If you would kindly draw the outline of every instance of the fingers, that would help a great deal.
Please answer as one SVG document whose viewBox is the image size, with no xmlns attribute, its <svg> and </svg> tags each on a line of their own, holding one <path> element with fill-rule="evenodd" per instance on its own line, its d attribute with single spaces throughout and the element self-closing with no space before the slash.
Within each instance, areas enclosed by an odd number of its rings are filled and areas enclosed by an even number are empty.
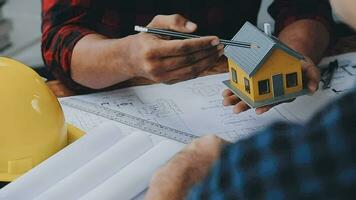
<svg viewBox="0 0 356 200">
<path fill-rule="evenodd" d="M 216 49 L 220 42 L 219 38 L 215 36 L 206 36 L 208 37 L 194 38 L 195 39 L 176 40 L 162 41 L 158 44 L 154 50 L 155 54 L 151 56 L 162 57 L 184 56 L 190 54 L 203 50 L 209 49 L 215 47 Z"/>
<path fill-rule="evenodd" d="M 223 91 L 222 96 L 224 97 L 228 97 L 232 95 L 234 95 L 232 91 L 228 89 L 227 89 Z"/>
<path fill-rule="evenodd" d="M 224 97 L 223 104 L 225 106 L 229 106 L 234 105 L 241 101 L 241 99 L 236 96 L 231 90 L 227 89 L 223 91 L 222 96 Z"/>
<path fill-rule="evenodd" d="M 249 110 L 250 108 L 245 102 L 241 101 L 235 105 L 233 109 L 233 112 L 236 114 L 238 114 L 245 111 Z"/>
<path fill-rule="evenodd" d="M 200 51 L 195 52 L 191 54 L 180 56 L 168 57 L 162 60 L 157 60 L 161 65 L 166 66 L 166 70 L 169 71 L 175 70 L 179 68 L 181 68 L 185 66 L 189 66 L 209 56 L 219 55 L 219 58 L 223 53 L 223 45 L 218 45 L 220 46 L 214 47 Z"/>
<path fill-rule="evenodd" d="M 238 114 L 246 111 L 250 109 L 249 105 L 242 101 L 240 99 L 237 104 L 234 106 L 233 111 L 236 114 Z M 272 106 L 266 106 L 258 108 L 256 108 L 255 113 L 258 115 L 260 115 L 264 113 L 269 111 L 274 105 L 270 105 Z M 233 105 L 232 103 L 231 105 Z"/>
<path fill-rule="evenodd" d="M 235 95 L 229 95 L 231 96 L 224 97 L 223 104 L 225 106 L 229 106 L 234 105 L 240 102 L 241 101 L 240 98 L 239 98 Z"/>
<path fill-rule="evenodd" d="M 260 115 L 270 110 L 273 106 L 265 106 L 263 107 L 257 108 L 255 111 L 257 115 Z"/>
<path fill-rule="evenodd" d="M 320 80 L 320 72 L 310 59 L 307 58 L 302 64 L 302 69 L 305 76 L 307 82 L 306 83 L 310 92 L 313 93 L 317 91 Z M 222 96 L 224 97 L 223 105 L 226 106 L 235 105 L 233 109 L 233 112 L 237 114 L 248 110 L 251 108 L 245 102 L 241 101 L 238 97 L 233 94 L 233 92 L 227 89 L 223 92 Z M 274 104 L 276 105 L 271 105 L 258 108 L 255 111 L 257 115 L 260 115 L 264 113 L 269 111 L 272 108 L 278 104 Z M 294 100 L 293 98 L 292 100 L 287 101 L 285 102 L 290 102 Z"/>
<path fill-rule="evenodd" d="M 200 163 L 206 166 L 206 165 L 210 166 L 214 160 L 215 161 L 220 155 L 221 147 L 226 144 L 228 142 L 215 135 L 211 134 L 209 134 L 197 139 L 196 139 L 186 146 L 183 152 L 189 153 L 191 155 L 195 157 L 193 159 L 197 162 L 194 162 L 196 166 Z M 205 148 L 208 147 L 210 148 Z"/>
<path fill-rule="evenodd" d="M 213 54 L 208 56 L 204 58 L 193 64 L 186 67 L 175 70 L 170 72 L 164 77 L 163 78 L 162 82 L 169 83 L 169 84 L 182 81 L 188 80 L 194 78 L 195 78 L 202 72 L 213 65 L 213 63 L 216 63 L 220 56 L 219 54 L 215 53 Z"/>
<path fill-rule="evenodd" d="M 313 63 L 308 57 L 306 60 L 307 61 L 301 61 L 303 62 L 302 65 L 303 74 L 305 75 L 305 80 L 310 93 L 313 93 L 317 91 L 319 85 L 320 79 L 320 73 L 316 66 Z"/>
<path fill-rule="evenodd" d="M 242 101 L 241 101 L 235 105 L 233 111 L 236 114 L 238 114 L 246 111 L 250 109 L 249 105 Z M 263 106 L 265 107 L 256 108 L 255 113 L 258 115 L 260 115 L 264 113 L 269 111 L 273 106 Z"/>
<path fill-rule="evenodd" d="M 224 106 L 228 106 L 235 105 L 233 109 L 233 112 L 236 114 L 249 110 L 250 108 L 248 105 L 235 95 L 234 96 L 233 92 L 227 89 L 228 90 L 223 91 L 223 94 L 222 94 L 224 98 L 223 103 Z M 265 106 L 263 107 L 257 108 L 255 111 L 257 115 L 260 115 L 270 110 L 273 106 Z"/>
<path fill-rule="evenodd" d="M 222 96 L 224 97 L 223 104 L 224 106 L 228 106 L 235 105 L 233 109 L 233 112 L 236 114 L 249 110 L 251 108 L 245 102 L 241 101 L 241 99 L 236 96 L 231 90 L 227 89 L 223 91 Z M 258 108 L 255 111 L 257 115 L 260 115 L 270 110 L 274 105 L 270 105 L 272 106 L 266 106 Z"/>
<path fill-rule="evenodd" d="M 236 114 L 238 114 L 245 111 L 249 110 L 251 108 L 245 102 L 241 101 L 241 99 L 236 96 L 231 90 L 227 89 L 223 91 L 222 96 L 224 97 L 223 104 L 224 106 L 228 106 L 235 105 L 233 109 L 233 112 Z"/>
<path fill-rule="evenodd" d="M 212 148 L 212 146 L 213 147 L 220 148 L 222 144 L 224 144 L 227 142 L 214 134 L 209 134 L 199 138 L 192 141 L 191 144 L 187 145 L 185 149 L 187 151 L 211 151 Z M 211 147 L 211 148 L 201 148 L 203 147 L 207 147 L 205 146 Z"/>
<path fill-rule="evenodd" d="M 159 15 L 155 16 L 151 22 L 148 26 L 148 27 L 152 27 L 166 29 L 172 30 L 180 32 L 184 32 L 188 33 L 193 32 L 197 29 L 197 25 L 182 16 L 178 14 L 173 14 L 175 15 Z"/>
<path fill-rule="evenodd" d="M 142 34 L 137 36 L 139 41 L 135 42 L 141 45 L 137 45 L 135 53 L 136 53 L 136 59 L 140 66 L 142 66 L 137 73 L 141 76 L 157 82 L 161 82 L 170 83 L 193 78 L 198 76 L 203 71 L 208 68 L 213 66 L 217 62 L 219 57 L 223 55 L 223 45 L 212 45 L 211 41 L 217 38 L 215 37 L 208 37 L 191 40 L 184 40 L 168 41 L 162 40 Z"/>
</svg>

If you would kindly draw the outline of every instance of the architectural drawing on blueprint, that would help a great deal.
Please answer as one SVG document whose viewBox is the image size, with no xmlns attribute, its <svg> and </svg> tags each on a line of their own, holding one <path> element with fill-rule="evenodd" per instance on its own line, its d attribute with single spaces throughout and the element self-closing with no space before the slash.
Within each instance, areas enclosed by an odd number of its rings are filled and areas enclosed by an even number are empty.
<svg viewBox="0 0 356 200">
<path fill-rule="evenodd" d="M 150 86 L 133 87 L 109 92 L 75 97 L 91 102 L 155 122 L 167 126 L 199 136 L 212 133 L 220 136 L 227 140 L 232 141 L 261 129 L 276 120 L 289 120 L 275 109 L 266 114 L 258 117 L 253 110 L 237 115 L 232 112 L 232 107 L 223 107 L 221 92 L 226 88 L 221 81 L 226 80 L 227 73 L 201 78 L 169 86 L 161 84 Z M 86 129 L 92 125 L 93 121 L 89 116 L 85 117 L 88 121 L 84 123 L 82 120 L 71 120 L 75 114 L 68 112 L 64 107 L 66 117 L 76 125 L 80 127 L 84 125 Z M 98 119 L 98 123 L 102 122 Z"/>
<path fill-rule="evenodd" d="M 99 116 L 72 108 L 71 107 L 63 106 L 63 110 L 65 114 L 66 120 L 66 122 L 76 126 L 86 132 L 89 132 L 98 126 L 106 122 L 109 122 L 110 120 L 103 117 Z M 138 131 L 142 131 L 135 128 L 122 124 L 118 122 L 112 121 L 112 123 L 114 123 L 121 129 L 123 133 L 128 135 L 132 133 Z M 156 144 L 166 139 L 162 137 L 155 135 L 147 133 L 151 138 L 153 143 Z"/>
<path fill-rule="evenodd" d="M 99 125 L 105 122 L 110 121 L 108 119 L 92 114 L 82 111 L 65 106 L 62 106 L 65 116 L 66 122 L 74 125 L 86 132 L 87 132 L 95 128 Z"/>
<path fill-rule="evenodd" d="M 355 53 L 351 53 L 323 59 L 320 65 L 324 65 L 335 59 L 348 64 L 337 70 L 331 84 L 331 89 L 327 90 L 320 90 L 312 96 L 303 96 L 290 103 L 278 105 L 263 115 L 257 116 L 253 109 L 237 115 L 232 112 L 232 107 L 223 107 L 221 93 L 226 88 L 221 81 L 228 80 L 228 74 L 222 74 L 204 77 L 171 85 L 158 84 L 154 85 L 133 87 L 109 92 L 78 96 L 75 97 L 123 112 L 183 131 L 199 136 L 207 134 L 216 134 L 227 140 L 232 141 L 242 138 L 262 129 L 267 126 L 276 121 L 288 121 L 298 123 L 304 123 L 313 116 L 313 114 L 332 100 L 354 87 L 356 79 L 356 58 Z M 67 121 L 87 131 L 108 120 L 107 119 L 63 106 L 64 111 Z M 122 128 L 128 132 L 137 130 L 121 124 Z"/>
<path fill-rule="evenodd" d="M 186 87 L 191 90 L 191 94 L 194 95 L 196 95 L 202 97 L 213 97 L 221 95 L 221 91 L 226 88 L 224 87 L 226 86 L 219 84 L 207 84 L 199 82 L 198 83 L 194 83 L 189 86 Z"/>
<path fill-rule="evenodd" d="M 138 108 L 138 112 L 143 116 L 153 116 L 156 118 L 161 118 L 170 116 L 174 115 L 178 115 L 182 113 L 182 112 L 174 101 L 170 99 L 161 98 L 157 98 L 159 99 L 156 99 L 155 103 L 149 103 L 142 106 Z"/>
</svg>

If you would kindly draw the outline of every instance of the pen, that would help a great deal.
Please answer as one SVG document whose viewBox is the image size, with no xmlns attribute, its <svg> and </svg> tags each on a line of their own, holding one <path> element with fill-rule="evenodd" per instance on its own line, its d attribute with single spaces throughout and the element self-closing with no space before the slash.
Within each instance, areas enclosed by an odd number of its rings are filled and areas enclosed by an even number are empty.
<svg viewBox="0 0 356 200">
<path fill-rule="evenodd" d="M 171 36 L 173 37 L 189 39 L 194 38 L 200 38 L 201 36 L 183 33 L 154 28 L 144 27 L 139 26 L 135 26 L 134 29 L 138 32 L 142 32 L 155 34 L 167 36 Z M 220 39 L 220 43 L 226 45 L 239 47 L 246 48 L 261 48 L 257 45 L 246 42 L 234 41 L 228 40 Z"/>
<path fill-rule="evenodd" d="M 329 63 L 328 69 L 326 71 L 327 76 L 324 82 L 323 89 L 327 89 L 331 87 L 330 86 L 335 70 L 339 67 L 339 63 L 338 60 L 336 60 L 334 61 Z"/>
</svg>

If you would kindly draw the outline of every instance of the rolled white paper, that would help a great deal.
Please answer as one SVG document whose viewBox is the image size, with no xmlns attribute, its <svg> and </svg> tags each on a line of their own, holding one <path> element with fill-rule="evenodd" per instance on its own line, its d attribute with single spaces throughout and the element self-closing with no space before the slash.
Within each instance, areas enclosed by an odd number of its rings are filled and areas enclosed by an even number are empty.
<svg viewBox="0 0 356 200">
<path fill-rule="evenodd" d="M 87 163 L 93 158 L 105 151 L 120 140 L 125 137 L 118 127 L 112 123 L 108 123 L 102 125 L 90 132 L 80 139 L 62 150 L 45 161 L 16 180 L 0 190 L 0 199 L 33 199 L 53 185 L 60 181 L 65 177 L 72 173 Z"/>
<path fill-rule="evenodd" d="M 106 181 L 87 194 L 83 196 L 80 200 L 95 200 L 99 199 L 106 200 L 129 200 L 133 198 L 143 191 L 147 188 L 151 177 L 158 168 L 163 165 L 172 157 L 183 148 L 184 145 L 180 143 L 172 141 L 163 141 L 155 146 L 136 160 L 124 168 L 116 174 Z"/>
<path fill-rule="evenodd" d="M 149 136 L 141 132 L 137 132 L 131 134 L 123 139 L 94 159 L 71 174 L 37 197 L 36 200 L 60 200 L 67 199 L 65 200 L 77 199 L 91 190 L 115 174 L 127 165 L 136 159 L 147 151 L 152 148 L 153 144 Z"/>
</svg>

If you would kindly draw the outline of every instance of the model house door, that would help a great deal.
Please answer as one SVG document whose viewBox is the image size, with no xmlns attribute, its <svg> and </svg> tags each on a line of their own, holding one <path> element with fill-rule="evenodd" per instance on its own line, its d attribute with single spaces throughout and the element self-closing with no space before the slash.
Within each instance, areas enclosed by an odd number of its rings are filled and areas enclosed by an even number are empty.
<svg viewBox="0 0 356 200">
<path fill-rule="evenodd" d="M 284 90 L 283 75 L 281 74 L 276 74 L 278 75 L 274 75 L 272 76 L 273 82 L 273 87 L 274 97 L 278 97 L 284 95 Z"/>
</svg>

